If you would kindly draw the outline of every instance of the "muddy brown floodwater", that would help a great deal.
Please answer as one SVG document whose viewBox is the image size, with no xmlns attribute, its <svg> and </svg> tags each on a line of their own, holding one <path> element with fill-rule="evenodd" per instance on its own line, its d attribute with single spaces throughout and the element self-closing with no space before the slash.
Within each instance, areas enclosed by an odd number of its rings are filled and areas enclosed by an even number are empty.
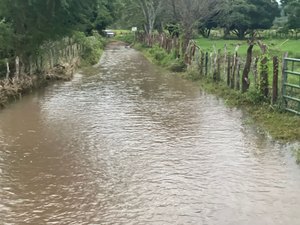
<svg viewBox="0 0 300 225">
<path fill-rule="evenodd" d="M 300 168 L 295 164 L 288 147 L 277 144 L 256 133 L 240 110 L 225 107 L 223 101 L 203 92 L 194 84 L 166 73 L 148 62 L 139 52 L 119 45 L 111 45 L 105 52 L 98 67 L 93 69 L 91 74 L 77 73 L 72 81 L 53 85 L 44 90 L 23 98 L 0 112 L 0 224 L 29 224 L 33 225 L 46 224 L 127 224 L 157 224 L 232 225 L 300 225 Z"/>
</svg>

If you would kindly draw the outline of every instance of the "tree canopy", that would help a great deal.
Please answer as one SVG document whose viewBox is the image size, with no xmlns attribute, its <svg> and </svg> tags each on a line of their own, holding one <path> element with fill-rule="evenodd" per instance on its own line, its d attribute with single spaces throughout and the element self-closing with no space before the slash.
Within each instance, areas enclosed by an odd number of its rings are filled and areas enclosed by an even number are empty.
<svg viewBox="0 0 300 225">
<path fill-rule="evenodd" d="M 37 48 L 46 41 L 55 40 L 68 35 L 72 32 L 77 30 L 89 33 L 91 30 L 96 29 L 101 30 L 114 21 L 114 14 L 116 5 L 118 4 L 118 0 L 86 0 L 84 1 L 76 0 L 1 0 L 0 2 L 0 18 L 2 18 L 2 27 L 6 27 L 5 34 L 1 34 L 3 39 L 6 35 L 10 34 L 13 41 L 13 46 L 17 55 L 22 55 Z M 14 32 L 9 32 L 10 29 Z"/>
<path fill-rule="evenodd" d="M 239 38 L 243 39 L 247 33 L 251 33 L 256 29 L 267 29 L 271 27 L 275 18 L 280 13 L 277 1 L 275 0 L 228 0 L 222 2 L 223 6 L 218 18 L 216 18 L 220 27 L 224 27 L 227 31 L 227 32 L 231 31 L 236 34 Z"/>
<path fill-rule="evenodd" d="M 288 1 L 286 0 L 284 1 L 285 11 L 288 17 L 287 27 L 291 29 L 300 29 L 300 1 L 298 0 L 290 0 Z"/>
</svg>

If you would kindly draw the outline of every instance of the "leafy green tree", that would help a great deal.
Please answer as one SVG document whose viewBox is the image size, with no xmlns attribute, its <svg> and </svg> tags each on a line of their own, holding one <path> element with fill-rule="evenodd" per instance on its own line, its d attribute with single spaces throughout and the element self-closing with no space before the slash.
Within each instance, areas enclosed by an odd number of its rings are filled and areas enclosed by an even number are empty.
<svg viewBox="0 0 300 225">
<path fill-rule="evenodd" d="M 215 12 L 217 13 L 208 16 L 199 21 L 198 30 L 201 35 L 206 38 L 208 38 L 210 35 L 212 29 L 218 27 L 219 23 L 219 12 Z"/>
<path fill-rule="evenodd" d="M 6 23 L 5 20 L 1 20 L 3 21 L 0 21 L 0 31 L 1 29 L 0 38 L 0 58 L 2 58 L 9 57 L 12 52 L 13 46 L 12 37 L 13 39 L 13 31 L 10 24 Z"/>
<path fill-rule="evenodd" d="M 250 33 L 257 29 L 267 29 L 271 27 L 275 18 L 280 13 L 277 1 L 275 0 L 228 0 L 223 2 L 223 6 L 220 15 L 220 23 L 227 31 L 231 31 L 236 34 L 238 38 L 243 39 L 245 35 Z"/>
<path fill-rule="evenodd" d="M 300 29 L 300 1 L 298 0 L 292 0 L 287 2 L 285 7 L 285 11 L 288 17 L 287 28 L 294 29 Z"/>
<path fill-rule="evenodd" d="M 1 17 L 5 19 L 6 23 L 10 24 L 13 31 L 13 39 L 15 55 L 18 55 L 21 59 L 36 51 L 44 42 L 60 39 L 65 36 L 71 35 L 73 31 L 85 31 L 89 33 L 92 29 L 96 29 L 100 30 L 104 28 L 113 21 L 115 15 L 113 13 L 115 5 L 119 0 L 87 0 L 83 1 L 79 0 L 7 0 L 0 0 L 1 11 L 0 13 Z"/>
<path fill-rule="evenodd" d="M 221 0 L 166 0 L 166 6 L 172 13 L 173 17 L 173 21 L 178 21 L 181 27 L 183 38 L 182 52 L 184 53 L 187 47 L 189 42 L 192 38 L 192 34 L 194 29 L 198 27 L 198 22 L 206 18 L 215 13 L 215 11 L 219 10 Z"/>
</svg>

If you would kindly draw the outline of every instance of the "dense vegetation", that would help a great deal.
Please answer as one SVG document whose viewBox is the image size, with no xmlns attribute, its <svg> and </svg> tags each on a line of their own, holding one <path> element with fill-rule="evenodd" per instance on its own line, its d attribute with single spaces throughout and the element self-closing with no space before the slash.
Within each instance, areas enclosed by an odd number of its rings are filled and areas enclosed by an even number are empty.
<svg viewBox="0 0 300 225">
<path fill-rule="evenodd" d="M 277 28 L 283 29 L 293 29 L 293 32 L 298 32 L 300 25 L 300 0 L 281 0 L 281 5 L 275 0 L 163 0 L 88 0 L 84 1 L 76 0 L 0 0 L 0 59 L 18 56 L 23 60 L 37 51 L 42 44 L 49 41 L 58 40 L 63 37 L 72 35 L 76 30 L 92 36 L 94 29 L 101 34 L 106 27 L 112 24 L 116 27 L 129 28 L 134 26 L 150 35 L 156 30 L 162 32 L 167 29 L 171 35 L 181 35 L 183 39 L 183 50 L 187 47 L 188 41 L 193 37 L 193 33 L 196 28 L 205 37 L 209 37 L 211 29 L 216 28 L 223 29 L 225 37 L 234 34 L 241 39 L 259 29 L 267 29 L 273 26 L 274 18 Z"/>
<path fill-rule="evenodd" d="M 156 28 L 159 32 L 170 26 L 177 26 L 182 31 L 182 35 L 190 38 L 193 29 L 198 28 L 199 32 L 205 37 L 209 37 L 212 28 L 220 28 L 224 29 L 225 38 L 231 34 L 235 34 L 238 38 L 243 39 L 247 34 L 251 34 L 258 29 L 268 29 L 272 27 L 282 30 L 294 29 L 294 32 L 298 32 L 300 25 L 299 19 L 300 15 L 300 4 L 299 0 L 281 0 L 280 6 L 276 0 L 215 0 L 211 1 L 205 0 L 196 1 L 192 0 L 164 0 L 166 1 L 156 0 L 151 1 L 143 0 L 130 0 L 126 7 L 122 7 L 122 19 L 116 24 L 125 28 L 131 28 L 131 26 L 136 26 L 148 33 L 152 33 Z"/>
<path fill-rule="evenodd" d="M 50 41 L 55 41 L 67 36 L 72 36 L 75 31 L 83 32 L 88 35 L 91 35 L 93 30 L 102 31 L 105 27 L 113 22 L 116 16 L 118 1 L 114 0 L 87 0 L 83 1 L 77 0 L 53 0 L 49 1 L 41 0 L 1 0 L 0 3 L 0 58 L 20 57 L 21 62 L 26 61 L 29 56 L 37 54 L 41 45 Z"/>
</svg>

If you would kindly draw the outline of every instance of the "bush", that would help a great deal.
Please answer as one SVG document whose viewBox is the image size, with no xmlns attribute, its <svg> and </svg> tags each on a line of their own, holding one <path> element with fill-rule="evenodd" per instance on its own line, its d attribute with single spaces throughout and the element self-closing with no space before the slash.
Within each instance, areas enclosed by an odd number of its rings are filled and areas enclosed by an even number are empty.
<svg viewBox="0 0 300 225">
<path fill-rule="evenodd" d="M 133 33 L 131 32 L 132 33 L 118 34 L 117 35 L 115 38 L 117 40 L 124 42 L 128 44 L 130 44 L 134 43 L 135 37 Z"/>
<path fill-rule="evenodd" d="M 246 100 L 247 101 L 250 103 L 255 104 L 261 103 L 265 101 L 265 97 L 262 95 L 258 89 L 253 89 L 255 90 L 250 90 L 245 94 Z"/>
<path fill-rule="evenodd" d="M 81 54 L 82 60 L 82 64 L 85 65 L 92 65 L 98 63 L 99 60 L 101 55 L 102 55 L 105 44 L 106 43 L 104 38 L 100 36 L 97 32 L 93 32 L 93 34 L 94 35 L 86 37 L 84 33 L 80 32 L 79 32 L 75 34 L 75 41 L 82 45 L 83 49 L 82 56 Z"/>
<path fill-rule="evenodd" d="M 158 63 L 162 65 L 163 64 L 162 62 L 164 59 L 168 57 L 168 55 L 165 50 L 156 45 L 154 46 L 153 47 L 149 49 L 149 52 Z"/>
<path fill-rule="evenodd" d="M 186 65 L 182 59 L 176 59 L 168 68 L 170 71 L 175 72 L 182 72 L 186 71 L 186 67 L 187 69 Z"/>
<path fill-rule="evenodd" d="M 191 80 L 194 81 L 199 80 L 200 76 L 199 78 L 199 72 L 195 69 L 189 69 L 187 72 L 186 78 Z"/>
</svg>

